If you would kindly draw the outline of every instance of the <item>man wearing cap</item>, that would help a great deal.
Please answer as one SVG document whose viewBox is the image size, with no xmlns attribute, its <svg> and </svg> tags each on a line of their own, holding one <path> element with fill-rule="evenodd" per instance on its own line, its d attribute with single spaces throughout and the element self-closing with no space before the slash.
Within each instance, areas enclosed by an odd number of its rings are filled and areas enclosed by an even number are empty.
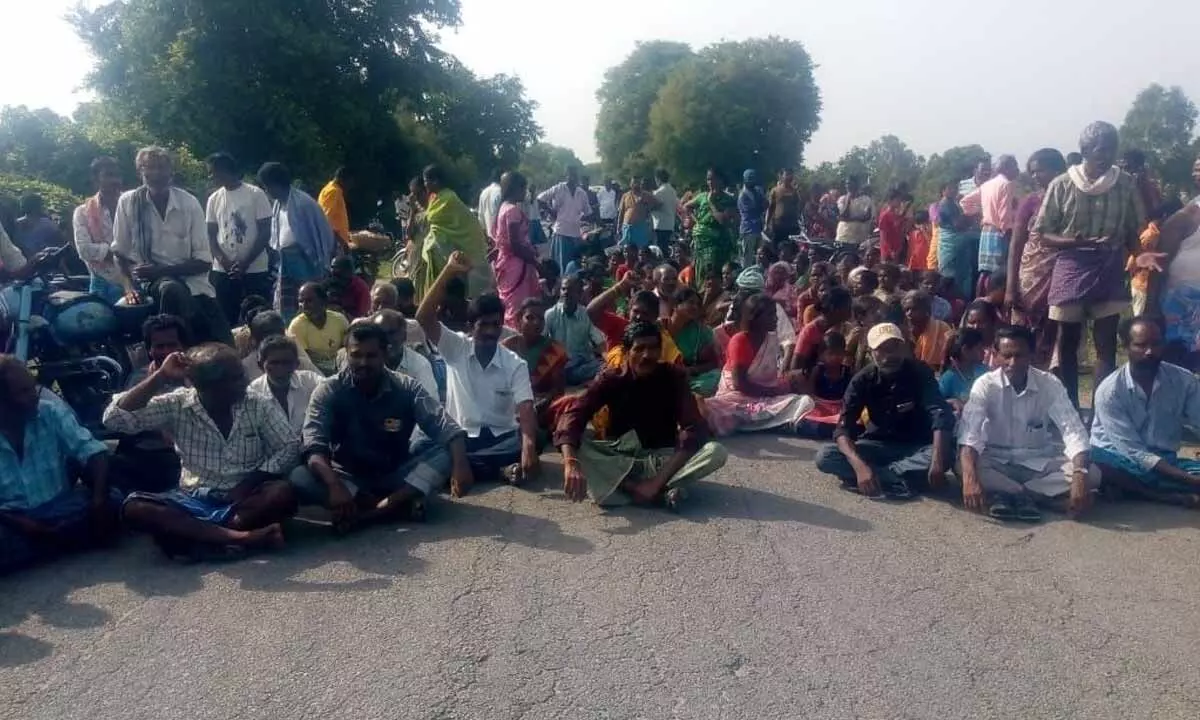
<svg viewBox="0 0 1200 720">
<path fill-rule="evenodd" d="M 738 198 L 738 209 L 740 216 L 741 266 L 747 268 L 754 264 L 758 244 L 763 232 L 764 220 L 767 208 L 767 200 L 765 194 L 759 185 L 756 171 L 748 168 L 743 175 L 743 187 Z"/>
<path fill-rule="evenodd" d="M 899 327 L 889 322 L 870 328 L 866 339 L 875 363 L 854 375 L 847 391 L 841 416 L 834 434 L 835 445 L 824 447 L 815 460 L 818 470 L 838 477 L 846 488 L 870 497 L 883 494 L 895 499 L 907 499 L 928 486 L 935 489 L 944 485 L 946 472 L 953 464 L 954 413 L 941 395 L 931 370 L 910 356 L 909 348 Z M 865 408 L 869 419 L 866 431 L 860 434 L 859 420 Z"/>
</svg>

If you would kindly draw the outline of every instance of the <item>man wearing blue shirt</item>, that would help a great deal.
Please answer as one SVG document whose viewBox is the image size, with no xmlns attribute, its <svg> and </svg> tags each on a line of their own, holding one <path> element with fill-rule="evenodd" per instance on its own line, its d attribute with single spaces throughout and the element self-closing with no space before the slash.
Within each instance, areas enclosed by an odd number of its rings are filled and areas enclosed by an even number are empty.
<svg viewBox="0 0 1200 720">
<path fill-rule="evenodd" d="M 1122 325 L 1119 336 L 1128 353 L 1129 362 L 1102 381 L 1095 393 L 1095 415 L 1091 432 L 1092 460 L 1099 468 L 1106 484 L 1149 499 L 1194 507 L 1200 505 L 1200 460 L 1178 457 L 1183 425 L 1200 426 L 1200 381 L 1187 369 L 1162 361 L 1164 347 L 1162 333 L 1156 321 L 1138 316 Z"/>
<path fill-rule="evenodd" d="M 108 487 L 108 458 L 106 447 L 81 426 L 66 404 L 41 398 L 36 381 L 21 361 L 12 356 L 0 355 L 0 574 L 68 551 L 77 550 L 113 538 L 121 495 Z M 83 485 L 75 485 L 67 460 L 82 467 Z"/>
<path fill-rule="evenodd" d="M 738 210 L 740 215 L 741 265 L 744 268 L 754 264 L 756 252 L 764 229 L 764 221 L 767 208 L 767 198 L 759 185 L 756 171 L 748 168 L 743 175 L 743 187 L 738 197 Z"/>
</svg>

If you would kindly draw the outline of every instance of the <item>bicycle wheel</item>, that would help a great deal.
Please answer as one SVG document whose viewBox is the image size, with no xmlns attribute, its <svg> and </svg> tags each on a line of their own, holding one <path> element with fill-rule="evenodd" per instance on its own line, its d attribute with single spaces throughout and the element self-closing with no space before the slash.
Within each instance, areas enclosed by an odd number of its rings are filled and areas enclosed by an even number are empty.
<svg viewBox="0 0 1200 720">
<path fill-rule="evenodd" d="M 406 250 L 400 250 L 393 258 L 391 264 L 391 273 L 393 278 L 402 277 L 407 277 L 408 273 L 408 259 Z"/>
</svg>

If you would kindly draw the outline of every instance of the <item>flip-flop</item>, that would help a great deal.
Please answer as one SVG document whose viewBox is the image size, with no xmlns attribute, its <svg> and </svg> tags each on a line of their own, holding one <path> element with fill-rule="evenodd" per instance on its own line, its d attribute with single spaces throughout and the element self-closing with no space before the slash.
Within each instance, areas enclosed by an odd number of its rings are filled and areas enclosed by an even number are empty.
<svg viewBox="0 0 1200 720">
<path fill-rule="evenodd" d="M 524 480 L 524 474 L 519 464 L 514 463 L 503 469 L 502 474 L 503 481 L 507 484 L 515 487 L 520 485 Z"/>
<path fill-rule="evenodd" d="M 1019 496 L 1014 499 L 1015 518 L 1020 521 L 1031 523 L 1037 523 L 1042 521 L 1043 515 L 1030 498 L 1023 496 Z"/>
<path fill-rule="evenodd" d="M 670 488 L 664 496 L 664 503 L 667 510 L 677 514 L 681 511 L 681 505 L 686 497 L 686 495 L 682 488 Z"/>
<path fill-rule="evenodd" d="M 988 511 L 989 516 L 995 519 L 1003 521 L 1010 521 L 1016 519 L 1016 512 L 1013 507 L 1011 499 L 1006 496 L 999 495 L 991 499 Z"/>
</svg>

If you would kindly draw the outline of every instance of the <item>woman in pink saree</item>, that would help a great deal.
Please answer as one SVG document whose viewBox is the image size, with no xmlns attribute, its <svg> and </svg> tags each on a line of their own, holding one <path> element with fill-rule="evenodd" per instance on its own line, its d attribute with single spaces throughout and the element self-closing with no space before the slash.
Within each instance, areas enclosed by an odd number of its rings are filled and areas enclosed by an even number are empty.
<svg viewBox="0 0 1200 720">
<path fill-rule="evenodd" d="M 741 330 L 730 341 L 716 395 L 706 401 L 710 426 L 717 435 L 724 436 L 737 432 L 750 432 L 780 428 L 789 433 L 795 432 L 798 425 L 815 407 L 810 397 L 794 392 L 799 376 L 783 375 L 779 371 L 782 349 L 775 331 L 777 319 L 774 299 L 758 293 L 747 299 L 741 313 Z"/>
<path fill-rule="evenodd" d="M 520 309 L 525 299 L 541 295 L 538 280 L 536 251 L 530 241 L 530 220 L 523 207 L 527 186 L 525 177 L 516 171 L 505 174 L 501 179 L 502 204 L 493 230 L 494 254 L 492 262 L 499 296 L 505 307 L 505 327 L 519 328 Z"/>
</svg>

